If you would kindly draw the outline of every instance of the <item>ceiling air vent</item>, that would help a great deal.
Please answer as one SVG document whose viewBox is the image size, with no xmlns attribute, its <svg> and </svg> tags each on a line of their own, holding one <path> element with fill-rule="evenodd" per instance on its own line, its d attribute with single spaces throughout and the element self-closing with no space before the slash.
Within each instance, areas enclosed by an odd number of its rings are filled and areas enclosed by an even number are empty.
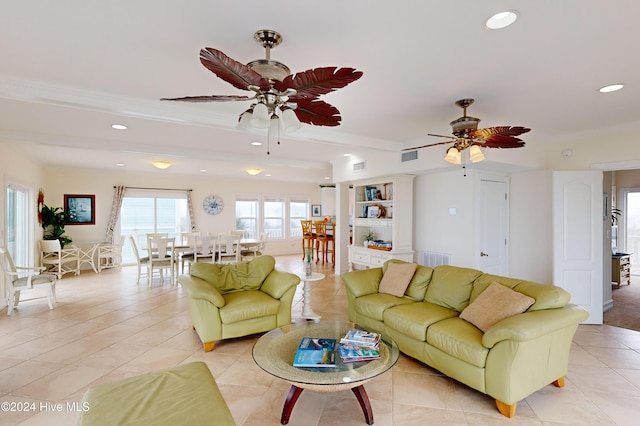
<svg viewBox="0 0 640 426">
<path fill-rule="evenodd" d="M 415 151 L 403 152 L 401 155 L 401 162 L 403 162 L 415 160 L 418 158 L 418 152 L 417 150 L 413 150 Z"/>
<path fill-rule="evenodd" d="M 353 171 L 356 172 L 362 171 L 366 169 L 366 164 L 363 160 L 363 162 L 355 163 L 353 165 Z"/>
</svg>

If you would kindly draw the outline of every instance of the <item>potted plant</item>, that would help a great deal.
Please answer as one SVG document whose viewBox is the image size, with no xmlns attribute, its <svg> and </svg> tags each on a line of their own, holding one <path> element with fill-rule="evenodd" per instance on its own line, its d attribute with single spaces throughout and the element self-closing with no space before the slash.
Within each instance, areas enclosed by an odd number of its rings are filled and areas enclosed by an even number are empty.
<svg viewBox="0 0 640 426">
<path fill-rule="evenodd" d="M 72 239 L 64 235 L 66 222 L 67 222 L 67 215 L 61 207 L 48 207 L 47 205 L 43 205 L 41 211 L 43 234 L 43 239 L 48 240 L 59 240 L 62 247 L 72 242 Z"/>
<path fill-rule="evenodd" d="M 370 230 L 369 231 L 364 237 L 364 246 L 367 247 L 369 246 L 374 239 L 375 238 L 375 234 L 374 231 Z"/>
</svg>

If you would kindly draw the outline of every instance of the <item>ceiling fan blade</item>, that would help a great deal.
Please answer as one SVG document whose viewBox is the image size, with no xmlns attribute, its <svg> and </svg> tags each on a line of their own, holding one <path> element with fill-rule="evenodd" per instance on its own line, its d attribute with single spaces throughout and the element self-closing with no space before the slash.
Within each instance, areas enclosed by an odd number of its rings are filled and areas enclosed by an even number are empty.
<svg viewBox="0 0 640 426">
<path fill-rule="evenodd" d="M 230 101 L 243 101 L 255 98 L 242 95 L 212 95 L 210 96 L 191 96 L 176 98 L 161 98 L 161 100 L 166 101 L 174 101 L 197 102 L 207 102 Z"/>
<path fill-rule="evenodd" d="M 294 111 L 300 122 L 321 126 L 337 126 L 340 124 L 341 118 L 339 110 L 333 106 L 321 100 L 315 99 L 301 99 L 297 101 L 297 107 Z"/>
<path fill-rule="evenodd" d="M 295 89 L 297 93 L 289 98 L 292 102 L 302 99 L 313 99 L 317 98 L 321 95 L 326 94 L 346 86 L 362 77 L 363 73 L 352 68 L 323 67 L 308 70 L 287 76 L 282 82 L 278 81 L 274 82 L 274 87 L 280 91 L 284 91 L 289 88 Z"/>
<path fill-rule="evenodd" d="M 525 146 L 525 142 L 515 136 L 531 131 L 531 129 L 518 126 L 499 126 L 490 128 L 480 129 L 470 132 L 469 136 L 473 139 L 481 141 L 478 145 L 489 148 L 517 148 Z"/>
<path fill-rule="evenodd" d="M 200 60 L 203 65 L 217 76 L 237 88 L 243 90 L 249 90 L 248 86 L 258 86 L 261 90 L 266 91 L 270 88 L 268 80 L 264 78 L 250 67 L 231 58 L 219 50 L 208 47 L 200 50 Z"/>
<path fill-rule="evenodd" d="M 436 137 L 447 138 L 455 140 L 459 139 L 458 138 L 454 136 L 443 135 L 433 134 L 428 134 L 428 136 L 432 136 Z"/>
<path fill-rule="evenodd" d="M 429 144 L 424 145 L 410 148 L 402 149 L 402 151 L 407 151 L 419 149 L 432 146 L 435 146 L 448 144 L 455 143 L 455 141 L 446 141 L 442 142 Z M 435 135 L 430 135 L 433 136 L 437 136 Z"/>
</svg>

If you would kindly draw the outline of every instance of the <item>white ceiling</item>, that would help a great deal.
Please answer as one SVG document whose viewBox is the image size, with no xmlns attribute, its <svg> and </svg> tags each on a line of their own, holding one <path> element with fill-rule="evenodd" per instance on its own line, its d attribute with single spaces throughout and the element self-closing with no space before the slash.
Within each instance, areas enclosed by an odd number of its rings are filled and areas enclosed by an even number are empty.
<svg viewBox="0 0 640 426">
<path fill-rule="evenodd" d="M 477 99 L 468 114 L 483 119 L 479 126 L 520 125 L 534 129 L 522 137 L 528 146 L 560 142 L 574 134 L 625 125 L 638 120 L 640 55 L 634 50 L 640 37 L 640 3 L 636 0 L 543 0 L 531 1 L 487 0 L 415 1 L 327 0 L 320 2 L 277 0 L 266 2 L 136 0 L 99 2 L 60 0 L 52 2 L 26 0 L 3 3 L 0 15 L 0 138 L 49 164 L 115 169 L 115 163 L 124 163 L 125 170 L 152 170 L 151 159 L 167 159 L 175 164 L 164 173 L 201 173 L 246 176 L 244 169 L 257 166 L 273 179 L 319 182 L 331 174 L 330 162 L 350 153 L 364 156 L 371 150 L 397 155 L 400 149 L 440 141 L 426 133 L 450 134 L 449 122 L 463 115 L 453 101 L 468 96 Z M 243 63 L 264 57 L 264 50 L 252 37 L 257 29 L 274 29 L 283 35 L 283 43 L 271 51 L 271 57 L 288 65 L 293 72 L 324 66 L 354 67 L 365 73 L 361 80 L 321 98 L 340 109 L 343 123 L 338 128 L 307 126 L 271 145 L 267 156 L 266 133 L 251 134 L 234 129 L 238 116 L 249 105 L 245 102 L 194 104 L 158 101 L 163 97 L 248 94 L 217 78 L 199 63 L 199 49 L 212 46 Z M 509 9 L 520 13 L 514 26 L 494 32 L 484 28 L 484 21 L 493 13 Z M 600 95 L 597 88 L 617 81 L 627 84 L 622 91 Z M 130 128 L 122 132 L 109 128 L 112 123 L 123 123 Z M 443 157 L 443 147 L 426 149 L 433 155 Z M 249 145 L 254 140 L 265 142 L 261 148 Z"/>
</svg>

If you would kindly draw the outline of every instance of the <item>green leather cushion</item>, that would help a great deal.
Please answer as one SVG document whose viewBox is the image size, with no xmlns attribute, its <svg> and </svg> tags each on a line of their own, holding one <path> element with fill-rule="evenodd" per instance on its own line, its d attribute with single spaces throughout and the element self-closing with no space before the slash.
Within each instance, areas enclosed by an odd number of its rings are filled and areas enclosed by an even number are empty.
<svg viewBox="0 0 640 426">
<path fill-rule="evenodd" d="M 414 302 L 416 303 L 398 305 L 390 308 L 384 311 L 384 322 L 386 326 L 418 341 L 426 341 L 427 329 L 430 325 L 445 319 L 457 316 L 457 312 L 443 307 L 426 302 Z"/>
<path fill-rule="evenodd" d="M 264 280 L 275 267 L 275 259 L 271 256 L 260 256 L 248 262 L 243 262 L 235 264 L 216 264 L 201 262 L 194 263 L 191 267 L 190 274 L 195 277 L 201 278 L 211 284 L 222 293 L 241 290 L 254 290 L 260 288 Z"/>
<path fill-rule="evenodd" d="M 235 292 L 228 293 L 223 296 L 225 300 L 225 306 L 220 309 L 220 317 L 224 325 L 250 319 L 277 315 L 280 307 L 280 301 L 273 298 L 259 290 L 247 290 L 249 291 Z"/>
<path fill-rule="evenodd" d="M 405 292 L 405 296 L 415 301 L 420 301 L 424 300 L 427 288 L 432 278 L 433 269 L 429 267 L 418 265 L 408 286 Z M 389 263 L 408 263 L 401 260 L 392 259 L 385 262 L 382 267 L 383 275 L 386 271 Z"/>
<path fill-rule="evenodd" d="M 355 309 L 357 313 L 379 321 L 383 321 L 383 315 L 385 310 L 396 305 L 414 303 L 409 299 L 404 297 L 402 298 L 380 293 L 376 293 L 356 298 Z"/>
<path fill-rule="evenodd" d="M 447 265 L 443 265 L 435 268 L 431 281 L 427 289 L 425 301 L 461 312 L 469 303 L 474 280 L 480 276 L 482 272 L 474 269 L 458 267 Z"/>
<path fill-rule="evenodd" d="M 88 389 L 82 401 L 88 403 L 89 410 L 79 413 L 78 424 L 88 426 L 137 425 L 200 425 L 204 424 L 235 425 L 234 420 L 205 362 L 193 362 L 181 366 L 157 371 L 112 382 L 95 385 Z"/>
<path fill-rule="evenodd" d="M 478 367 L 484 368 L 489 349 L 483 346 L 482 342 L 483 334 L 480 330 L 470 323 L 457 317 L 440 321 L 430 326 L 427 331 L 427 343 L 456 358 Z"/>
<path fill-rule="evenodd" d="M 471 295 L 471 302 L 494 281 L 495 281 L 512 289 L 535 299 L 535 303 L 529 307 L 527 311 L 532 311 L 564 307 L 569 301 L 571 296 L 569 292 L 559 287 L 551 285 L 543 284 L 489 274 L 483 274 L 475 281 Z"/>
</svg>

